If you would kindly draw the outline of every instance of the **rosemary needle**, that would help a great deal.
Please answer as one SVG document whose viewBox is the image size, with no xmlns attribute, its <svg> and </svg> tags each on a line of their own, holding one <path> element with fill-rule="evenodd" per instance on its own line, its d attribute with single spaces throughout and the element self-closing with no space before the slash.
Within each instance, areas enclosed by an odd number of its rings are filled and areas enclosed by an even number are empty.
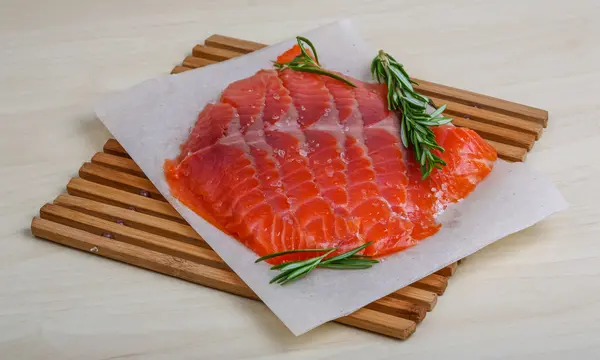
<svg viewBox="0 0 600 360">
<path fill-rule="evenodd" d="M 288 68 L 295 71 L 313 73 L 330 77 L 345 83 L 352 87 L 356 87 L 356 85 L 343 77 L 332 72 L 326 70 L 321 67 L 318 60 L 318 55 L 314 46 L 310 40 L 304 37 L 300 36 L 296 37 L 301 53 L 290 62 L 282 64 L 275 62 L 274 66 L 281 70 Z M 306 51 L 304 43 L 309 46 L 314 56 L 314 58 Z"/>
<path fill-rule="evenodd" d="M 427 105 L 430 101 L 427 97 L 416 92 L 412 85 L 417 83 L 412 80 L 404 69 L 402 64 L 398 63 L 393 57 L 381 49 L 371 64 L 371 73 L 378 82 L 386 84 L 388 88 L 387 98 L 389 110 L 401 112 L 400 136 L 403 144 L 407 148 L 412 147 L 416 161 L 420 164 L 422 179 L 427 178 L 435 168 L 440 169 L 447 164 L 434 151 L 444 152 L 444 149 L 437 142 L 430 126 L 437 126 L 450 123 L 452 119 L 440 116 L 447 106 L 442 106 L 431 114 L 427 114 Z"/>
<path fill-rule="evenodd" d="M 270 270 L 278 270 L 281 272 L 271 279 L 270 283 L 277 283 L 282 285 L 301 278 L 307 275 L 317 268 L 324 268 L 340 270 L 349 270 L 366 269 L 379 262 L 379 261 L 363 255 L 356 255 L 356 254 L 373 243 L 369 242 L 341 254 L 328 259 L 325 258 L 337 250 L 337 248 L 313 249 L 305 249 L 291 250 L 270 254 L 257 259 L 256 263 L 272 258 L 289 254 L 309 252 L 323 252 L 324 254 L 304 260 L 286 262 L 272 266 Z"/>
</svg>

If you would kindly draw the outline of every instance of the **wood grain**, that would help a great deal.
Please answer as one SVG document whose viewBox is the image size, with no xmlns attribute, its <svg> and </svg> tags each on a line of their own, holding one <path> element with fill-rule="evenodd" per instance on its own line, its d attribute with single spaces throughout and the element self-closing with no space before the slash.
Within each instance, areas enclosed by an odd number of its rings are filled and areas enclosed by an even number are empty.
<svg viewBox="0 0 600 360">
<path fill-rule="evenodd" d="M 69 194 L 103 202 L 117 206 L 134 210 L 139 212 L 185 223 L 180 214 L 176 211 L 166 202 L 134 194 L 107 186 L 99 184 L 80 178 L 72 178 L 67 185 L 67 191 Z"/>
<path fill-rule="evenodd" d="M 182 66 L 190 68 L 197 68 L 202 67 L 216 63 L 218 61 L 197 57 L 192 56 L 188 56 L 182 61 Z"/>
<path fill-rule="evenodd" d="M 79 229 L 45 219 L 34 217 L 31 226 L 32 231 L 35 236 L 56 242 L 94 254 L 120 261 L 213 288 L 254 299 L 259 299 L 233 272 L 200 264 L 170 255 L 101 236 Z"/>
<path fill-rule="evenodd" d="M 55 204 L 66 207 L 116 223 L 121 223 L 126 226 L 178 240 L 211 249 L 201 236 L 196 233 L 191 226 L 159 217 L 141 213 L 136 211 L 88 199 L 67 194 L 60 194 L 54 201 Z"/>
<path fill-rule="evenodd" d="M 456 115 L 464 118 L 473 120 L 517 131 L 533 134 L 537 140 L 541 137 L 543 130 L 543 126 L 539 123 L 508 116 L 504 114 L 482 109 L 478 107 L 466 105 L 456 102 L 442 99 L 438 97 L 428 96 L 437 108 L 445 104 L 447 106 L 444 112 L 448 116 Z"/>
<path fill-rule="evenodd" d="M 404 318 L 419 323 L 423 321 L 427 313 L 427 307 L 422 305 L 389 296 L 380 299 L 365 306 L 367 308 Z"/>
<path fill-rule="evenodd" d="M 521 132 L 472 120 L 456 116 L 453 116 L 452 124 L 459 127 L 465 127 L 475 131 L 484 139 L 515 146 L 523 148 L 530 151 L 535 142 L 535 135 Z"/>
<path fill-rule="evenodd" d="M 139 246 L 147 249 L 164 253 L 213 267 L 224 269 L 228 268 L 223 261 L 214 251 L 198 246 L 170 239 L 166 237 L 143 231 L 110 221 L 99 218 L 64 207 L 52 204 L 46 204 L 40 210 L 40 216 L 41 218 L 82 230 L 98 235 Z"/>
<path fill-rule="evenodd" d="M 127 152 L 126 151 L 116 139 L 109 139 L 105 144 L 102 150 L 106 153 L 115 155 L 129 158 L 129 156 Z"/>
<path fill-rule="evenodd" d="M 424 305 L 427 311 L 432 311 L 437 303 L 438 295 L 433 292 L 425 290 L 420 289 L 412 286 L 408 286 L 391 294 L 391 296 L 401 299 L 410 301 L 420 305 Z"/>
<path fill-rule="evenodd" d="M 146 178 L 145 174 L 139 167 L 132 159 L 103 152 L 98 152 L 92 157 L 91 162 L 96 164 L 137 176 L 144 178 Z"/>
<path fill-rule="evenodd" d="M 243 53 L 227 50 L 220 48 L 211 47 L 203 45 L 196 45 L 192 51 L 193 56 L 210 60 L 218 61 L 222 61 L 230 59 L 236 57 L 244 55 Z"/>
<path fill-rule="evenodd" d="M 417 91 L 429 96 L 436 96 L 445 99 L 454 101 L 471 106 L 476 106 L 483 109 L 535 122 L 540 124 L 546 127 L 548 122 L 548 111 L 492 97 L 435 83 L 420 79 L 414 79 L 418 84 L 416 87 Z"/>
<path fill-rule="evenodd" d="M 443 295 L 448 285 L 448 279 L 446 276 L 442 276 L 437 274 L 432 274 L 410 285 L 413 287 L 428 291 L 435 293 L 439 296 Z"/>
<path fill-rule="evenodd" d="M 505 160 L 510 161 L 517 162 L 521 162 L 525 161 L 527 154 L 527 149 L 520 147 L 506 144 L 493 141 L 488 139 L 487 141 L 497 152 L 499 157 Z"/>
<path fill-rule="evenodd" d="M 184 72 L 188 70 L 192 70 L 193 69 L 186 66 L 178 66 L 180 65 L 176 66 L 172 69 L 171 74 L 178 74 Z"/>
<path fill-rule="evenodd" d="M 416 329 L 416 323 L 413 321 L 396 317 L 391 315 L 374 311 L 370 309 L 363 308 L 348 316 L 337 319 L 338 322 L 360 328 L 377 333 L 401 339 L 407 339 Z"/>
<path fill-rule="evenodd" d="M 220 48 L 241 53 L 249 53 L 266 47 L 266 45 L 251 41 L 238 39 L 222 35 L 215 34 L 206 39 L 205 42 L 206 45 L 211 47 Z"/>
<path fill-rule="evenodd" d="M 117 188 L 126 191 L 150 198 L 156 199 L 162 201 L 166 200 L 148 179 L 133 175 L 109 168 L 92 163 L 85 162 L 79 169 L 79 176 L 83 179 L 89 180 L 101 184 Z"/>
<path fill-rule="evenodd" d="M 439 270 L 434 274 L 437 274 L 443 276 L 449 277 L 453 275 L 454 275 L 458 265 L 457 263 L 453 263 Z"/>
</svg>

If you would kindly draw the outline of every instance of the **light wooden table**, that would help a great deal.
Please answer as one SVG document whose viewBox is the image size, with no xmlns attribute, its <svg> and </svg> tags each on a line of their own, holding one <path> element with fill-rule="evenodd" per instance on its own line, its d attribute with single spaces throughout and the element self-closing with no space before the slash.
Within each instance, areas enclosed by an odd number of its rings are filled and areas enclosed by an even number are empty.
<svg viewBox="0 0 600 360">
<path fill-rule="evenodd" d="M 394 1 L 240 1 L 160 0 L 50 1 L 1 0 L 0 7 L 0 359 L 237 359 L 351 359 L 455 358 L 592 359 L 600 356 L 600 177 L 600 54 L 598 21 L 600 2 L 596 0 L 578 1 Z M 105 93 L 115 91 L 168 71 L 198 42 L 214 32 L 269 43 L 349 15 L 368 27 L 368 40 L 394 54 L 418 77 L 540 107 L 550 111 L 550 125 L 527 161 L 554 181 L 573 207 L 529 229 L 501 241 L 471 257 L 452 280 L 448 292 L 410 340 L 404 343 L 332 323 L 295 339 L 262 304 L 92 256 L 32 238 L 27 227 L 39 207 L 59 194 L 83 161 L 99 150 L 109 134 L 93 115 L 91 106 Z"/>
</svg>

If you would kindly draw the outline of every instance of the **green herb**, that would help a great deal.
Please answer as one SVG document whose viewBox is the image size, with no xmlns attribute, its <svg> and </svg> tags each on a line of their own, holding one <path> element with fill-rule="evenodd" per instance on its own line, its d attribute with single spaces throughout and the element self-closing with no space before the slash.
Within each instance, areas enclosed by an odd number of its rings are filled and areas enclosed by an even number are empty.
<svg viewBox="0 0 600 360">
<path fill-rule="evenodd" d="M 437 142 L 433 132 L 429 127 L 450 123 L 452 119 L 438 116 L 445 110 L 446 105 L 442 106 L 429 115 L 426 110 L 429 99 L 415 91 L 412 85 L 417 83 L 410 79 L 402 64 L 398 63 L 392 56 L 381 50 L 373 60 L 371 66 L 371 73 L 378 82 L 387 84 L 388 90 L 388 109 L 401 112 L 400 134 L 403 145 L 407 147 L 412 146 L 415 158 L 420 164 L 422 179 L 427 178 L 435 168 L 440 169 L 447 164 L 432 151 L 437 150 L 443 153 L 444 149 Z"/>
<path fill-rule="evenodd" d="M 296 71 L 314 73 L 330 77 L 343 82 L 353 87 L 357 87 L 355 84 L 336 74 L 323 69 L 319 64 L 317 52 L 311 41 L 306 38 L 298 36 L 296 38 L 301 51 L 301 54 L 297 56 L 291 61 L 284 64 L 274 63 L 274 66 L 281 70 L 288 68 Z M 314 55 L 314 60 L 306 50 L 304 44 L 308 45 Z"/>
<path fill-rule="evenodd" d="M 337 250 L 337 248 L 313 249 L 307 249 L 291 250 L 270 254 L 257 259 L 256 263 L 272 258 L 294 253 L 311 252 L 321 252 L 324 254 L 305 260 L 285 262 L 271 267 L 271 270 L 280 270 L 279 274 L 271 279 L 270 283 L 277 283 L 282 285 L 301 278 L 305 276 L 313 270 L 317 268 L 325 268 L 341 270 L 353 270 L 370 268 L 379 261 L 363 255 L 355 255 L 360 251 L 372 244 L 371 241 L 344 253 L 328 259 L 325 258 Z"/>
</svg>

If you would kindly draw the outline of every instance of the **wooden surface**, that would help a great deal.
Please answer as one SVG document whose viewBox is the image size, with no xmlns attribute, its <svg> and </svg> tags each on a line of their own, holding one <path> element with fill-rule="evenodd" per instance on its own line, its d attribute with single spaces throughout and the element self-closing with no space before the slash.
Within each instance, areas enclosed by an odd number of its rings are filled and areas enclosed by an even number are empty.
<svg viewBox="0 0 600 360">
<path fill-rule="evenodd" d="M 192 282 L 200 285 L 257 300 L 257 296 L 240 280 L 206 242 L 179 218 L 165 218 L 165 199 L 149 180 L 121 145 L 114 139 L 110 139 L 103 145 L 103 152 L 96 153 L 90 162 L 86 162 L 79 168 L 79 177 L 71 179 L 66 187 L 66 192 L 41 208 L 39 216 L 32 219 L 31 231 L 37 237 L 103 257 Z M 496 148 L 500 157 L 521 162 L 547 124 L 548 112 L 543 110 L 418 79 L 421 88 L 436 101 L 450 100 L 450 111 L 465 118 L 456 118 L 454 124 L 475 130 Z M 453 263 L 428 276 L 371 303 L 336 321 L 353 327 L 406 341 L 416 330 L 417 326 L 436 305 L 439 296 L 444 294 L 448 284 L 448 277 L 453 275 L 458 263 Z M 220 35 L 212 35 L 201 45 L 194 46 L 191 56 L 186 56 L 181 65 L 174 67 L 170 73 L 176 74 L 248 54 L 265 46 L 259 43 Z M 522 156 L 513 158 L 504 146 L 518 147 Z M 162 214 L 155 211 L 159 208 L 163 209 Z M 183 231 L 189 236 L 181 237 Z"/>
<path fill-rule="evenodd" d="M 245 359 L 364 358 L 513 358 L 534 359 L 595 358 L 600 351 L 600 295 L 599 190 L 600 165 L 595 156 L 599 135 L 600 52 L 595 21 L 600 11 L 598 1 L 506 1 L 500 2 L 458 1 L 405 2 L 387 1 L 349 4 L 345 1 L 288 4 L 281 2 L 116 1 L 92 2 L 51 1 L 35 3 L 12 0 L 4 2 L 0 16 L 0 160 L 0 270 L 0 353 L 3 359 L 163 359 L 196 358 Z M 28 227 L 39 206 L 60 194 L 67 180 L 102 147 L 108 135 L 90 109 L 103 94 L 122 89 L 173 67 L 190 46 L 214 32 L 270 43 L 339 17 L 354 15 L 367 27 L 370 41 L 396 55 L 416 76 L 550 110 L 551 122 L 528 156 L 528 162 L 554 182 L 572 205 L 571 209 L 481 251 L 460 266 L 435 313 L 408 342 L 399 342 L 332 323 L 295 339 L 261 304 L 63 248 L 31 238 Z M 396 31 L 384 33 L 393 24 Z"/>
<path fill-rule="evenodd" d="M 103 152 L 97 153 L 80 167 L 78 177 L 70 180 L 66 187 L 66 192 L 41 208 L 39 217 L 33 217 L 30 230 L 37 237 L 110 259 L 115 260 L 208 287 L 257 300 L 258 296 L 241 281 L 203 239 L 178 217 L 168 216 L 174 212 L 166 206 L 165 200 L 121 145 L 114 139 L 110 139 L 103 145 Z M 432 311 L 448 286 L 448 281 L 458 267 L 455 262 L 426 277 L 369 304 L 351 314 L 336 320 L 336 322 L 405 341 L 416 331 L 417 325 L 423 321 L 426 313 Z M 457 102 L 457 109 L 467 115 L 476 114 L 490 103 L 501 104 L 461 126 L 472 127 L 487 139 L 497 139 L 488 131 L 490 122 L 499 129 L 513 129 L 492 144 L 503 158 L 511 158 L 510 153 L 500 145 L 511 144 L 526 134 L 532 139 L 531 144 L 539 137 L 548 117 L 547 111 L 420 80 L 432 95 Z M 171 72 L 175 74 L 247 54 L 266 46 L 258 43 L 219 35 L 213 35 L 192 49 L 193 56 L 186 56 L 181 65 L 175 67 Z M 520 144 L 521 156 L 513 160 L 521 161 L 531 146 Z M 528 131 L 536 125 L 539 130 L 536 137 Z M 504 121 L 498 128 L 497 115 L 503 116 Z M 533 111 L 536 117 L 530 118 Z"/>
</svg>

